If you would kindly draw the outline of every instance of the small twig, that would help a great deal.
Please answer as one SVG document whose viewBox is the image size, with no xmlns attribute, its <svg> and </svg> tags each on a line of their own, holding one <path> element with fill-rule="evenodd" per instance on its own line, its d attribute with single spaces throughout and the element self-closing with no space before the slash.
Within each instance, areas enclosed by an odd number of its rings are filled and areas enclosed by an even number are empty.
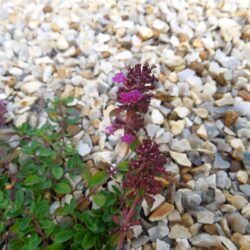
<svg viewBox="0 0 250 250">
<path fill-rule="evenodd" d="M 35 229 L 39 235 L 41 235 L 43 241 L 43 245 L 44 249 L 46 249 L 48 244 L 46 236 L 43 231 L 40 225 L 37 221 L 35 217 L 34 218 L 33 216 L 32 221 L 35 227 Z"/>
</svg>

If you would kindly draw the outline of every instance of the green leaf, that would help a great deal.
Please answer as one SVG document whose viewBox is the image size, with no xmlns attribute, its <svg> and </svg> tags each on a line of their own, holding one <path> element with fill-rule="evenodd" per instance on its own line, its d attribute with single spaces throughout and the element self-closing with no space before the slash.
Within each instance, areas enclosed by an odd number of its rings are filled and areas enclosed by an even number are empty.
<svg viewBox="0 0 250 250">
<path fill-rule="evenodd" d="M 44 217 L 49 215 L 49 205 L 47 200 L 42 200 L 38 202 L 35 205 L 35 209 L 34 213 L 38 216 L 40 217 Z"/>
<path fill-rule="evenodd" d="M 61 183 L 56 184 L 54 188 L 54 191 L 57 193 L 66 194 L 71 192 L 72 191 L 70 185 L 68 183 L 64 182 L 59 182 Z"/>
<path fill-rule="evenodd" d="M 46 180 L 48 181 L 44 181 L 38 184 L 37 184 L 35 189 L 38 190 L 43 190 L 48 189 L 52 187 L 52 183 L 51 180 Z"/>
<path fill-rule="evenodd" d="M 72 96 L 70 96 L 62 100 L 64 102 L 62 103 L 69 104 L 73 102 L 75 98 Z"/>
<path fill-rule="evenodd" d="M 24 199 L 24 194 L 23 190 L 19 189 L 19 191 L 18 189 L 15 195 L 15 202 L 17 205 L 21 205 L 23 203 Z"/>
<path fill-rule="evenodd" d="M 94 235 L 90 232 L 88 232 L 84 235 L 82 243 L 82 248 L 83 246 L 84 250 L 87 250 L 95 246 L 95 240 Z"/>
<path fill-rule="evenodd" d="M 70 158 L 69 159 L 67 163 L 68 168 L 70 169 L 78 167 L 82 165 L 83 165 L 83 163 L 79 154 L 76 154 L 74 155 Z"/>
<path fill-rule="evenodd" d="M 136 147 L 140 142 L 138 138 L 136 138 L 136 139 L 131 145 L 130 143 L 130 148 L 133 152 L 134 151 Z"/>
<path fill-rule="evenodd" d="M 3 191 L 0 190 L 0 202 L 2 202 L 4 198 L 4 194 Z"/>
<path fill-rule="evenodd" d="M 82 172 L 83 179 L 86 181 L 89 186 L 89 181 L 91 177 L 91 175 L 90 170 L 86 167 L 85 167 Z"/>
<path fill-rule="evenodd" d="M 89 180 L 89 187 L 93 187 L 104 184 L 108 179 L 109 177 L 107 172 L 105 171 L 100 171 L 98 172 L 92 176 Z"/>
<path fill-rule="evenodd" d="M 0 222 L 0 234 L 4 231 L 5 227 L 4 223 L 2 222 Z"/>
<path fill-rule="evenodd" d="M 29 248 L 30 250 L 32 249 L 36 249 L 36 248 L 41 242 L 42 241 L 40 237 L 39 238 L 37 234 L 31 234 L 30 238 L 29 239 Z"/>
<path fill-rule="evenodd" d="M 106 200 L 106 199 L 105 195 L 100 192 L 99 192 L 95 194 L 94 193 L 93 198 L 94 202 L 100 207 L 101 207 L 105 204 Z"/>
<path fill-rule="evenodd" d="M 73 230 L 63 230 L 55 234 L 55 237 L 54 242 L 57 243 L 61 243 L 67 241 L 73 237 L 75 233 Z"/>
<path fill-rule="evenodd" d="M 49 245 L 47 248 L 47 250 L 63 250 L 64 248 L 62 244 L 58 243 L 56 243 Z"/>
<path fill-rule="evenodd" d="M 129 162 L 127 159 L 126 161 L 124 161 L 118 164 L 117 168 L 121 173 L 125 173 L 128 172 L 128 168 Z"/>
<path fill-rule="evenodd" d="M 44 177 L 39 176 L 35 175 L 29 175 L 31 176 L 27 176 L 24 182 L 24 183 L 26 186 L 30 186 L 41 182 L 44 180 Z"/>
<path fill-rule="evenodd" d="M 63 176 L 64 172 L 63 168 L 58 166 L 56 166 L 52 168 L 52 173 L 56 179 L 59 179 Z"/>
<path fill-rule="evenodd" d="M 106 197 L 105 207 L 109 207 L 113 205 L 114 203 L 115 205 L 116 199 L 115 193 L 114 195 L 112 192 L 111 192 L 107 194 Z"/>
<path fill-rule="evenodd" d="M 31 218 L 23 218 L 21 223 L 20 224 L 20 230 L 23 231 L 28 227 L 31 221 Z"/>
<path fill-rule="evenodd" d="M 53 151 L 53 150 L 45 148 L 42 148 L 38 151 L 40 151 L 39 154 L 41 156 L 47 157 L 52 156 L 56 153 Z"/>
</svg>

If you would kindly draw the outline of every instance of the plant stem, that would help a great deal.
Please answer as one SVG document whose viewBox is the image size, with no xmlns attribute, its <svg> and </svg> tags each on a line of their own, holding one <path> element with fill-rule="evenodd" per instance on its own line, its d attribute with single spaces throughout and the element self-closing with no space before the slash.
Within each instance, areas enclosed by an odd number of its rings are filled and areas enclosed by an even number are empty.
<svg viewBox="0 0 250 250">
<path fill-rule="evenodd" d="M 134 214 L 134 213 L 136 206 L 141 199 L 142 197 L 138 194 L 137 194 L 132 204 L 128 213 L 125 218 L 124 223 L 126 225 L 128 225 Z M 120 237 L 117 247 L 117 250 L 121 250 L 122 248 L 123 243 L 126 235 L 125 231 Z"/>
<path fill-rule="evenodd" d="M 131 219 L 134 213 L 135 208 L 138 202 L 141 200 L 141 196 L 138 194 L 137 194 L 134 201 L 133 202 L 127 215 L 125 218 L 125 223 L 127 224 Z"/>
</svg>

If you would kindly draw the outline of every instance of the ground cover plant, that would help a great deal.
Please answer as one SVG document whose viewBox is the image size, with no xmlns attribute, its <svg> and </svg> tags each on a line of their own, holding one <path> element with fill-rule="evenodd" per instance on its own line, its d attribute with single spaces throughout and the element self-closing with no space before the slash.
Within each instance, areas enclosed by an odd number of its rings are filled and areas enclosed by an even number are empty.
<svg viewBox="0 0 250 250">
<path fill-rule="evenodd" d="M 48 122 L 35 129 L 25 122 L 20 128 L 14 128 L 14 132 L 17 136 L 17 144 L 5 140 L 1 140 L 0 161 L 0 249 L 18 249 L 25 250 L 46 249 L 50 250 L 63 249 L 114 249 L 121 250 L 133 237 L 132 226 L 141 224 L 142 199 L 152 204 L 152 195 L 161 193 L 168 183 L 174 180 L 164 167 L 167 161 L 167 156 L 160 152 L 159 146 L 150 138 L 146 134 L 144 130 L 144 117 L 148 110 L 151 98 L 158 97 L 154 93 L 158 80 L 154 73 L 154 67 L 139 64 L 128 68 L 127 71 L 117 73 L 112 79 L 114 83 L 118 84 L 117 99 L 117 106 L 110 114 L 112 123 L 105 128 L 108 135 L 114 134 L 118 130 L 123 130 L 125 134 L 121 135 L 121 143 L 126 143 L 127 147 L 126 153 L 121 161 L 117 163 L 99 163 L 93 171 L 79 154 L 76 147 L 70 140 L 71 133 L 68 128 L 80 123 L 80 110 L 76 107 L 70 105 L 72 98 L 61 99 L 57 98 L 47 104 Z M 60 201 L 68 195 L 73 193 L 74 189 L 70 181 L 80 175 L 84 179 L 81 193 L 62 203 L 51 214 L 51 204 L 55 201 Z M 6 122 L 8 117 L 5 101 L 0 101 L 0 125 L 3 126 Z M 114 185 L 111 190 L 107 188 L 107 183 L 113 178 L 119 185 Z"/>
</svg>

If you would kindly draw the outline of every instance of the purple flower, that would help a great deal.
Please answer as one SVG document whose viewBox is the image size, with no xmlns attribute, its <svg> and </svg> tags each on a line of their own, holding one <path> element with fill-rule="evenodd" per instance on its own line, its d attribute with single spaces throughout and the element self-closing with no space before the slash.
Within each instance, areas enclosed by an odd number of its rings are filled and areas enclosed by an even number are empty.
<svg viewBox="0 0 250 250">
<path fill-rule="evenodd" d="M 119 94 L 120 102 L 123 103 L 127 103 L 125 104 L 131 103 L 135 103 L 139 101 L 139 100 L 143 98 L 144 95 L 138 90 L 136 89 L 134 90 L 132 90 L 128 92 L 122 92 Z"/>
<path fill-rule="evenodd" d="M 122 136 L 121 139 L 122 141 L 127 143 L 128 144 L 132 144 L 136 139 L 136 137 L 131 134 L 126 134 Z"/>
<path fill-rule="evenodd" d="M 105 131 L 106 129 L 107 134 L 112 135 L 113 135 L 116 130 L 113 126 L 106 126 Z"/>
<path fill-rule="evenodd" d="M 120 72 L 116 74 L 112 79 L 113 82 L 120 83 L 126 83 L 127 80 L 124 74 L 122 73 L 124 72 Z"/>
<path fill-rule="evenodd" d="M 158 82 L 158 78 L 154 75 L 153 70 L 156 67 L 154 66 L 151 67 L 147 64 L 143 65 L 139 64 L 136 65 L 128 68 L 127 76 L 126 87 L 129 89 L 134 89 L 136 88 L 143 92 L 145 92 L 149 90 L 154 90 L 156 87 L 156 83 Z"/>
<path fill-rule="evenodd" d="M 160 176 L 165 173 L 164 165 L 166 162 L 166 158 L 159 150 L 159 145 L 150 140 L 144 140 L 136 147 L 137 158 L 130 161 L 129 166 L 129 171 L 125 175 L 123 186 L 125 188 L 129 188 L 133 187 L 134 190 L 144 190 L 148 194 L 156 194 L 161 192 L 162 188 L 162 184 L 153 177 Z"/>
</svg>

